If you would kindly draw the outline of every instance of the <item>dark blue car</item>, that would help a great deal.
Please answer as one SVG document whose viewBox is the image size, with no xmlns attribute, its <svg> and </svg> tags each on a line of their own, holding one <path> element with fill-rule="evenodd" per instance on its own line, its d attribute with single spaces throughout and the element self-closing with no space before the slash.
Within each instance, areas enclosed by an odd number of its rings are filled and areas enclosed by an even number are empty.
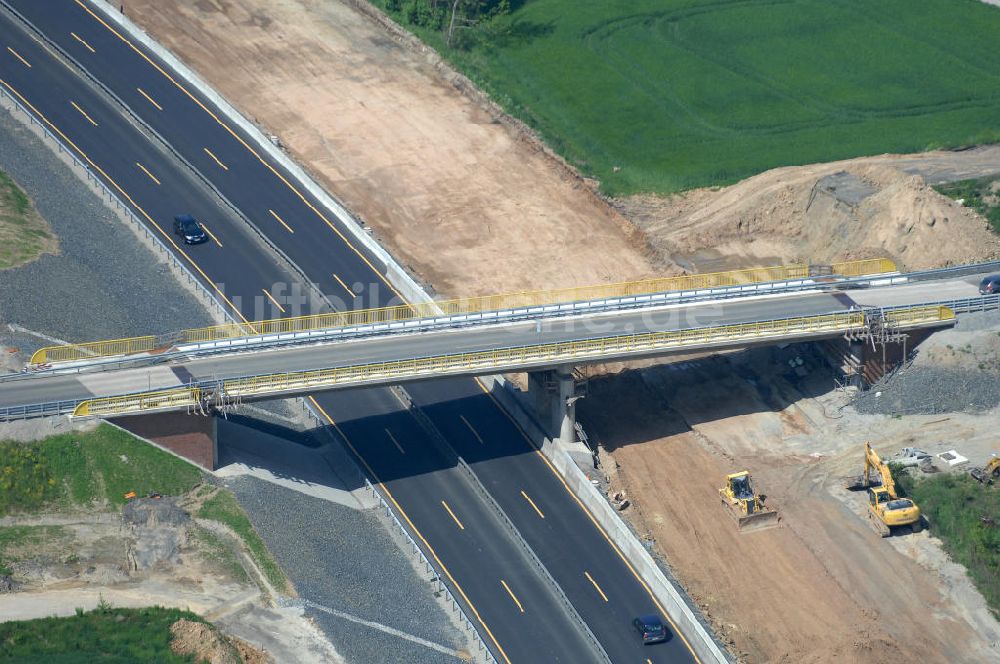
<svg viewBox="0 0 1000 664">
<path fill-rule="evenodd" d="M 658 616 L 654 614 L 640 616 L 633 620 L 633 626 L 638 632 L 642 638 L 643 644 L 648 645 L 663 642 L 668 639 L 668 633 L 666 628 Z"/>
<path fill-rule="evenodd" d="M 198 244 L 207 241 L 208 237 L 205 231 L 194 217 L 190 215 L 181 215 L 174 218 L 174 232 L 183 239 L 185 244 Z"/>
</svg>

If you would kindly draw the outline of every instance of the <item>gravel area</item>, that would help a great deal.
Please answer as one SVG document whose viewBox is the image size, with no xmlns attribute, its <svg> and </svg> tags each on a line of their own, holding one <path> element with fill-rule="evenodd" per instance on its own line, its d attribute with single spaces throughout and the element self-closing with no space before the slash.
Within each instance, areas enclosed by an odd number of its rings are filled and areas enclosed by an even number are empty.
<svg viewBox="0 0 1000 664">
<path fill-rule="evenodd" d="M 1000 311 L 962 314 L 954 328 L 936 333 L 919 346 L 913 359 L 856 396 L 853 405 L 858 413 L 897 415 L 957 412 L 978 413 L 990 410 L 1000 405 L 1000 365 L 996 351 L 996 335 L 1000 333 Z"/>
<path fill-rule="evenodd" d="M 435 599 L 430 584 L 416 572 L 374 511 L 357 511 L 252 477 L 226 479 L 225 484 L 232 490 L 283 569 L 295 585 L 300 598 L 361 620 L 370 621 L 427 641 L 449 650 L 458 651 L 465 647 L 464 638 Z M 348 662 L 359 664 L 437 664 L 464 660 L 422 644 L 337 615 L 307 607 L 308 612 Z"/>
<path fill-rule="evenodd" d="M 9 174 L 27 193 L 60 240 L 60 255 L 46 256 L 24 266 L 0 272 L 0 344 L 17 346 L 24 352 L 49 344 L 37 337 L 9 331 L 6 324 L 11 323 L 67 341 L 80 341 L 165 332 L 214 323 L 202 305 L 180 285 L 167 266 L 149 249 L 137 241 L 135 236 L 47 145 L 10 114 L 0 108 L 0 168 Z"/>
</svg>

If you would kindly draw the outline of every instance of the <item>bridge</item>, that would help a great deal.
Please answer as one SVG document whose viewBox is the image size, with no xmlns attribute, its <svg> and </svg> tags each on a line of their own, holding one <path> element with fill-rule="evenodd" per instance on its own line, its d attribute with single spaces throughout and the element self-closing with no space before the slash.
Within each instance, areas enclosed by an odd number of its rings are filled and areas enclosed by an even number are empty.
<svg viewBox="0 0 1000 664">
<path fill-rule="evenodd" d="M 574 366 L 695 351 L 715 351 L 763 344 L 838 338 L 860 340 L 953 324 L 955 312 L 996 307 L 998 295 L 979 296 L 976 284 L 981 276 L 1000 267 L 994 263 L 900 275 L 890 261 L 874 260 L 823 266 L 784 266 L 598 286 L 593 288 L 508 294 L 420 305 L 408 305 L 186 330 L 160 339 L 152 336 L 42 348 L 32 358 L 35 371 L 8 377 L 0 383 L 0 416 L 8 419 L 45 414 L 69 414 L 75 417 L 114 416 L 169 410 L 206 410 L 247 401 L 305 394 L 325 390 L 400 384 L 439 376 L 480 375 L 513 371 L 554 371 L 564 382 Z M 572 436 L 572 413 L 559 398 L 551 401 L 566 437 Z"/>
</svg>

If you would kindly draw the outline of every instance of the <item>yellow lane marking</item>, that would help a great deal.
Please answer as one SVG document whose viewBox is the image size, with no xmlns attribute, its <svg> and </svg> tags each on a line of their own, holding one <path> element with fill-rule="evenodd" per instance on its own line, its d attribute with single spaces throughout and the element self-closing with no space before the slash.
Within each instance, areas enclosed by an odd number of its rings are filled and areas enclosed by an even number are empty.
<svg viewBox="0 0 1000 664">
<path fill-rule="evenodd" d="M 255 150 L 230 127 L 195 96 L 130 41 L 101 18 L 81 0 L 75 0 L 78 5 L 93 18 L 132 49 L 137 54 L 172 83 L 213 119 L 255 157 L 282 182 L 339 237 L 375 274 L 391 291 L 403 301 L 406 300 L 385 276 L 376 269 L 369 259 L 348 240 L 346 236 L 287 179 Z"/>
<path fill-rule="evenodd" d="M 646 660 L 646 664 L 653 664 L 652 660 L 648 658 Z"/>
<path fill-rule="evenodd" d="M 236 315 L 253 330 L 257 331 L 212 279 L 176 244 L 173 235 L 164 230 L 127 192 L 53 123 L 35 107 L 19 92 L 4 79 L 0 79 L 0 84 L 9 89 L 26 106 L 39 118 L 43 121 L 69 145 L 80 154 L 93 170 L 99 173 L 146 219 L 150 226 L 157 229 L 178 254 L 184 257 L 191 265 L 229 306 Z"/>
<path fill-rule="evenodd" d="M 163 109 L 152 97 L 141 88 L 136 88 L 138 92 L 158 110 L 162 111 Z"/>
<path fill-rule="evenodd" d="M 206 147 L 202 149 L 216 162 L 218 166 L 227 171 L 229 170 L 227 166 L 213 153 Z"/>
<path fill-rule="evenodd" d="M 599 593 L 603 599 L 606 603 L 609 601 L 607 597 L 603 591 L 597 583 L 589 573 L 589 572 L 585 571 L 584 574 L 586 577 L 592 584 Z"/>
<path fill-rule="evenodd" d="M 71 32 L 70 35 L 84 46 L 92 53 L 96 53 L 95 49 L 86 41 L 75 33 L 76 32 Z"/>
<path fill-rule="evenodd" d="M 454 513 L 452 510 L 444 500 L 441 500 L 440 502 L 461 530 L 465 530 L 464 526 Z"/>
<path fill-rule="evenodd" d="M 478 440 L 480 444 L 485 444 L 482 438 L 467 419 L 466 419 L 464 415 L 460 415 L 460 418 Z"/>
<path fill-rule="evenodd" d="M 647 583 L 641 577 L 619 548 L 611 539 L 590 511 L 575 494 L 558 471 L 537 447 L 532 439 L 511 414 L 506 411 L 480 379 L 475 378 L 481 389 L 491 400 L 498 409 L 512 424 L 535 450 L 535 454 L 541 459 L 581 509 L 619 557 L 637 581 L 647 593 L 660 612 L 667 620 L 682 640 L 696 663 L 701 664 L 701 661 L 682 632 L 678 628 L 662 604 L 657 598 Z"/>
<path fill-rule="evenodd" d="M 220 248 L 224 247 L 223 246 L 214 233 L 209 229 L 207 225 L 202 222 L 200 225 L 205 231 Z"/>
<path fill-rule="evenodd" d="M 91 118 L 75 101 L 70 101 L 71 105 L 81 114 L 94 126 L 98 126 L 98 123 Z"/>
<path fill-rule="evenodd" d="M 273 209 L 269 209 L 269 213 L 290 233 L 294 233 L 294 230 L 276 213 Z"/>
<path fill-rule="evenodd" d="M 505 580 L 501 579 L 500 582 L 506 591 L 517 606 L 520 612 L 524 614 L 524 610 L 523 606 L 519 600 L 515 595 Z"/>
<path fill-rule="evenodd" d="M 331 274 L 339 284 L 352 298 L 356 296 L 353 290 L 349 287 L 347 285 L 336 273 Z"/>
<path fill-rule="evenodd" d="M 539 516 L 540 518 L 544 519 L 545 517 L 542 511 L 538 507 L 532 499 L 528 496 L 523 489 L 520 493 L 525 499 L 532 507 Z"/>
<path fill-rule="evenodd" d="M 29 68 L 32 68 L 32 65 L 16 51 L 12 47 L 8 46 L 7 50 L 15 57 L 24 65 Z"/>
<path fill-rule="evenodd" d="M 267 289 L 261 289 L 264 293 L 277 308 L 283 313 L 285 313 L 284 307 L 269 293 Z"/>
<path fill-rule="evenodd" d="M 158 185 L 162 184 L 147 168 L 140 163 L 136 161 L 136 166 L 141 170 L 154 182 Z"/>
<path fill-rule="evenodd" d="M 399 443 L 395 437 L 389 429 L 385 429 L 385 432 L 389 438 L 399 451 L 401 454 L 405 455 L 406 453 L 402 446 Z"/>
<path fill-rule="evenodd" d="M 412 531 L 418 537 L 437 565 L 460 595 L 499 652 L 506 664 L 512 664 L 503 648 L 481 616 L 476 607 L 471 601 L 464 590 L 441 560 L 436 552 L 400 505 L 388 487 L 382 482 L 364 457 L 357 450 L 351 441 L 330 416 L 318 403 L 311 394 L 308 398 L 321 414 L 338 433 L 354 455 L 361 463 L 369 474 L 381 488 Z"/>
</svg>

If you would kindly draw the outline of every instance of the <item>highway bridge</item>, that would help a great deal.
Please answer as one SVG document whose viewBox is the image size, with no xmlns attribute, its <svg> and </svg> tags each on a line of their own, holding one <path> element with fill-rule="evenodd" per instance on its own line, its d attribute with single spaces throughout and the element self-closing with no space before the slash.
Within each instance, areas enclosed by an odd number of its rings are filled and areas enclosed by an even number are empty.
<svg viewBox="0 0 1000 664">
<path fill-rule="evenodd" d="M 0 103 L 34 123 L 141 225 L 149 241 L 160 244 L 218 303 L 237 328 L 259 333 L 255 319 L 287 317 L 277 283 L 345 295 L 340 309 L 379 309 L 391 305 L 419 306 L 423 295 L 385 252 L 358 232 L 357 223 L 227 104 L 103 2 L 79 0 L 0 0 Z M 702 625 L 665 608 L 664 601 L 530 438 L 477 382 L 466 377 L 410 382 L 407 397 L 427 420 L 418 420 L 391 390 L 381 387 L 308 393 L 307 402 L 351 452 L 435 566 L 478 631 L 493 660 L 504 662 L 703 662 L 724 660 Z M 645 649 L 630 631 L 631 618 L 654 610 L 668 619 L 674 638 L 662 645 Z M 177 244 L 168 227 L 174 215 L 188 212 L 205 221 L 213 241 L 193 249 Z M 93 393 L 86 386 L 90 374 L 67 376 L 53 372 L 30 385 L 83 386 L 90 396 L 127 390 L 131 377 L 116 389 L 109 372 L 93 373 L 105 382 Z M 436 434 L 470 463 L 475 476 L 510 523 L 506 525 L 432 439 Z M 856 316 L 842 297 L 833 308 L 828 301 L 810 308 L 810 315 Z M 895 300 L 895 307 L 948 299 L 928 289 Z M 566 343 L 568 328 L 551 327 L 546 342 Z M 305 315 L 327 312 L 330 303 L 306 301 Z M 360 296 L 345 284 L 381 284 Z M 3 390 L 51 389 L 4 381 Z M 949 285 L 966 298 L 969 284 L 959 280 Z M 544 571 L 529 563 L 523 547 L 527 546 Z M 939 323 L 948 316 L 937 308 Z M 373 339 L 358 340 L 361 349 Z"/>
</svg>

